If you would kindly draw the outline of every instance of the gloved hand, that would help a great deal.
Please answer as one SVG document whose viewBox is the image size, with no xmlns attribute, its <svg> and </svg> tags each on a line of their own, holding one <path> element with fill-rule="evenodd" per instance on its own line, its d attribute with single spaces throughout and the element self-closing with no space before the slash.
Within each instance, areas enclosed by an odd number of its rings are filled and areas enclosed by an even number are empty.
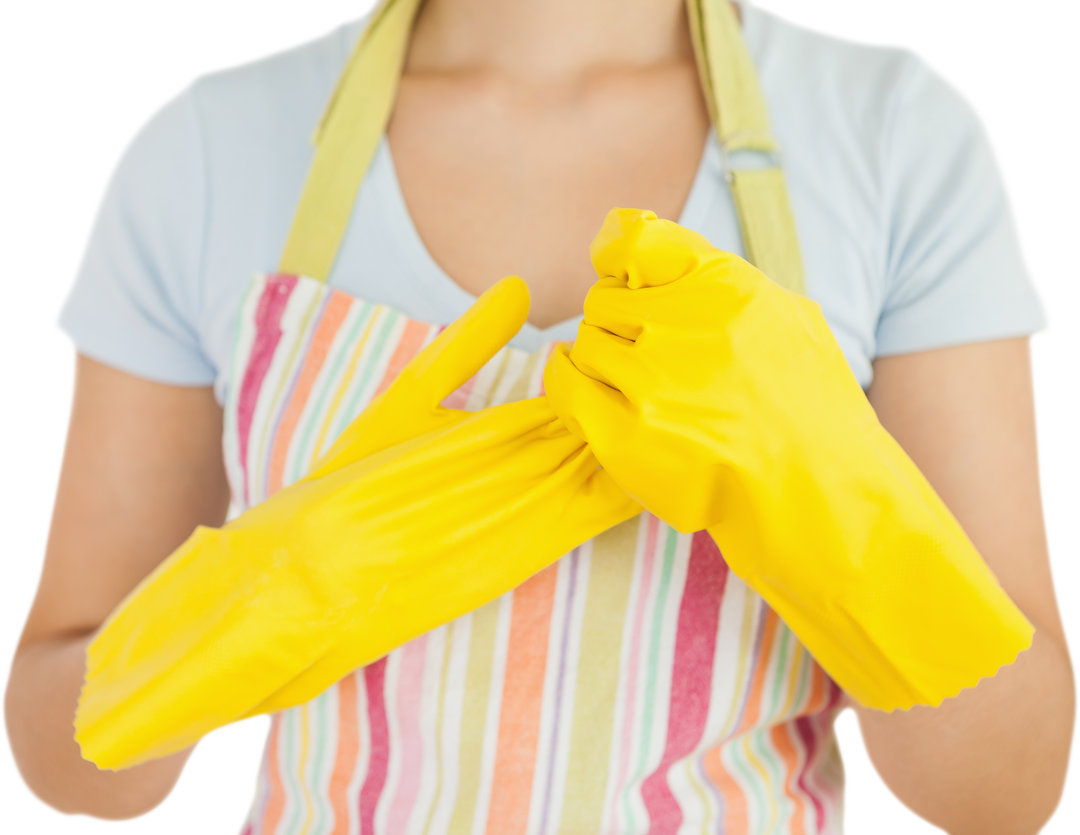
<svg viewBox="0 0 1080 835">
<path fill-rule="evenodd" d="M 74 723 L 84 757 L 104 768 L 122 768 L 180 750 L 217 727 L 252 714 L 280 709 L 308 700 L 352 670 L 378 659 L 394 648 L 509 591 L 577 545 L 641 511 L 603 472 L 584 444 L 557 421 L 541 397 L 469 414 L 442 410 L 437 403 L 472 375 L 525 320 L 529 295 L 519 278 L 493 288 L 461 319 L 414 359 L 393 385 L 359 417 L 311 474 L 219 529 L 200 528 L 121 603 L 89 648 L 86 679 Z"/>
<path fill-rule="evenodd" d="M 816 304 L 783 289 L 742 259 L 713 247 L 703 237 L 645 211 L 618 209 L 610 212 L 590 251 L 599 280 L 590 291 L 574 349 L 561 348 L 545 371 L 545 389 L 552 408 L 591 449 L 613 479 L 649 510 L 683 532 L 708 529 L 734 572 L 762 595 L 836 681 L 862 705 L 887 710 L 940 702 L 995 672 L 1029 645 L 1034 630 L 1001 588 L 956 520 L 902 449 L 881 426 Z"/>
</svg>

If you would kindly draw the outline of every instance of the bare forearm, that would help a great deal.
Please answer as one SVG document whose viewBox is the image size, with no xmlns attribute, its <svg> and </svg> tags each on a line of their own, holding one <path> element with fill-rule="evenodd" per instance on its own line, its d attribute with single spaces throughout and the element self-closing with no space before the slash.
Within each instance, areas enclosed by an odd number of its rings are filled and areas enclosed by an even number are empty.
<svg viewBox="0 0 1080 835">
<path fill-rule="evenodd" d="M 128 818 L 144 813 L 162 801 L 178 779 L 189 751 L 120 772 L 102 771 L 82 757 L 73 737 L 73 718 L 83 679 L 85 652 L 90 636 L 41 640 L 21 648 L 14 662 L 6 696 L 6 716 L 10 740 L 16 760 L 26 782 L 41 799 L 63 812 L 83 813 L 105 818 Z"/>
<path fill-rule="evenodd" d="M 1038 631 L 1031 649 L 1021 654 L 1014 664 L 934 709 L 922 707 L 891 714 L 862 709 L 857 710 L 871 760 L 892 791 L 915 812 L 954 835 L 1024 835 L 1037 832 L 1052 812 L 1060 796 L 1066 769 L 1074 712 L 1074 685 L 1067 653 L 1059 641 L 1048 632 Z"/>
</svg>

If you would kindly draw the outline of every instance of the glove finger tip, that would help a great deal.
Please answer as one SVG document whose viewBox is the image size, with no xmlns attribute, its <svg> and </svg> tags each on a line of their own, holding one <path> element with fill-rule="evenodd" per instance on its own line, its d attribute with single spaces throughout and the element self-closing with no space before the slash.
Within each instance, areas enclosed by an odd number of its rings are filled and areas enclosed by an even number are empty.
<svg viewBox="0 0 1080 835">
<path fill-rule="evenodd" d="M 511 275 L 502 279 L 479 296 L 469 309 L 443 330 L 413 358 L 391 386 L 400 396 L 404 388 L 413 393 L 401 399 L 411 401 L 421 400 L 426 407 L 435 408 L 479 371 L 482 367 L 499 353 L 520 329 L 527 319 L 530 307 L 530 295 L 527 283 L 518 276 Z"/>
<path fill-rule="evenodd" d="M 613 277 L 632 290 L 669 284 L 689 274 L 706 258 L 719 251 L 703 236 L 672 221 L 659 218 L 654 212 L 638 209 L 616 208 L 609 212 L 600 231 L 591 243 L 590 252 L 595 270 L 600 278 Z"/>
</svg>

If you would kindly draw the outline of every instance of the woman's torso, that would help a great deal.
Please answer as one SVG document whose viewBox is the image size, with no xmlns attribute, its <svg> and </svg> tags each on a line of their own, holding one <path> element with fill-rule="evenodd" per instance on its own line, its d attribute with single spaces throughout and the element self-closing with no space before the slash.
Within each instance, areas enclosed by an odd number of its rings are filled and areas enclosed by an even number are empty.
<svg viewBox="0 0 1080 835">
<path fill-rule="evenodd" d="M 477 831 L 510 821 L 531 831 L 575 831 L 573 820 L 599 821 L 617 831 L 646 831 L 653 815 L 669 830 L 678 819 L 729 831 L 834 831 L 840 781 L 831 728 L 837 694 L 784 626 L 726 567 L 706 539 L 680 536 L 647 515 L 584 546 L 511 596 L 423 638 L 275 721 L 252 822 L 277 821 L 277 831 Z M 132 373 L 179 384 L 214 384 L 228 411 L 227 456 L 241 507 L 292 481 L 427 336 L 426 322 L 445 324 L 463 312 L 474 298 L 449 278 L 425 247 L 402 197 L 389 146 L 384 142 L 368 171 L 327 291 L 282 277 L 249 293 L 251 274 L 276 264 L 311 158 L 310 134 L 360 29 L 356 23 L 310 46 L 201 81 L 159 115 L 136 141 L 117 175 L 62 322 L 82 350 Z M 1035 330 L 1042 320 L 1022 266 L 988 147 L 970 113 L 945 86 L 907 55 L 833 42 L 746 7 L 743 26 L 780 141 L 812 299 L 819 302 L 860 383 L 869 384 L 873 356 Z M 739 226 L 715 141 L 709 138 L 679 219 L 723 249 L 742 252 Z M 552 339 L 573 339 L 576 320 L 541 330 L 528 324 L 512 343 L 520 352 L 497 377 L 478 380 L 470 408 L 538 393 L 540 358 L 525 359 Z"/>
</svg>

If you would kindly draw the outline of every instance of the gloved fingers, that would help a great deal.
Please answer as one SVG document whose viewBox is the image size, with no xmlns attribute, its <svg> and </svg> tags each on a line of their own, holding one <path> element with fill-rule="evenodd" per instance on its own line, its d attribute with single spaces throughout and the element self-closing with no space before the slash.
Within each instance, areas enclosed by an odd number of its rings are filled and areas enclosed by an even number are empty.
<svg viewBox="0 0 1080 835">
<path fill-rule="evenodd" d="M 592 326 L 598 327 L 626 340 L 636 341 L 643 329 L 644 323 L 649 311 L 648 298 L 649 290 L 630 290 L 624 281 L 613 277 L 599 279 L 589 290 L 584 305 L 584 322 Z"/>
<path fill-rule="evenodd" d="M 632 427 L 633 416 L 630 402 L 622 392 L 587 375 L 577 368 L 566 345 L 560 345 L 545 369 L 544 381 L 546 398 L 551 409 L 575 436 L 593 446 L 598 454 L 608 438 L 627 437 Z"/>
<path fill-rule="evenodd" d="M 608 214 L 600 231 L 590 245 L 590 255 L 595 270 L 599 278 L 613 277 L 623 282 L 631 289 L 666 285 L 687 275 L 705 261 L 714 257 L 721 252 L 701 235 L 670 221 L 660 219 L 651 211 L 636 209 L 614 208 Z"/>
<path fill-rule="evenodd" d="M 529 290 L 521 277 L 508 276 L 487 290 L 470 308 L 413 358 L 384 393 L 377 398 L 344 430 L 330 449 L 312 468 L 306 479 L 316 479 L 347 465 L 434 429 L 455 416 L 440 406 L 441 401 L 467 381 L 507 343 L 525 322 L 529 309 Z"/>
<path fill-rule="evenodd" d="M 634 390 L 640 383 L 640 365 L 635 355 L 635 343 L 601 328 L 584 323 L 579 326 L 577 337 L 569 356 L 577 370 L 591 378 L 619 391 L 633 402 L 635 401 Z"/>
<path fill-rule="evenodd" d="M 433 409 L 475 374 L 518 332 L 527 319 L 530 303 L 528 287 L 520 277 L 508 276 L 483 293 L 471 307 L 448 327 L 410 362 L 391 386 L 390 390 L 409 391 L 408 399 Z"/>
</svg>

